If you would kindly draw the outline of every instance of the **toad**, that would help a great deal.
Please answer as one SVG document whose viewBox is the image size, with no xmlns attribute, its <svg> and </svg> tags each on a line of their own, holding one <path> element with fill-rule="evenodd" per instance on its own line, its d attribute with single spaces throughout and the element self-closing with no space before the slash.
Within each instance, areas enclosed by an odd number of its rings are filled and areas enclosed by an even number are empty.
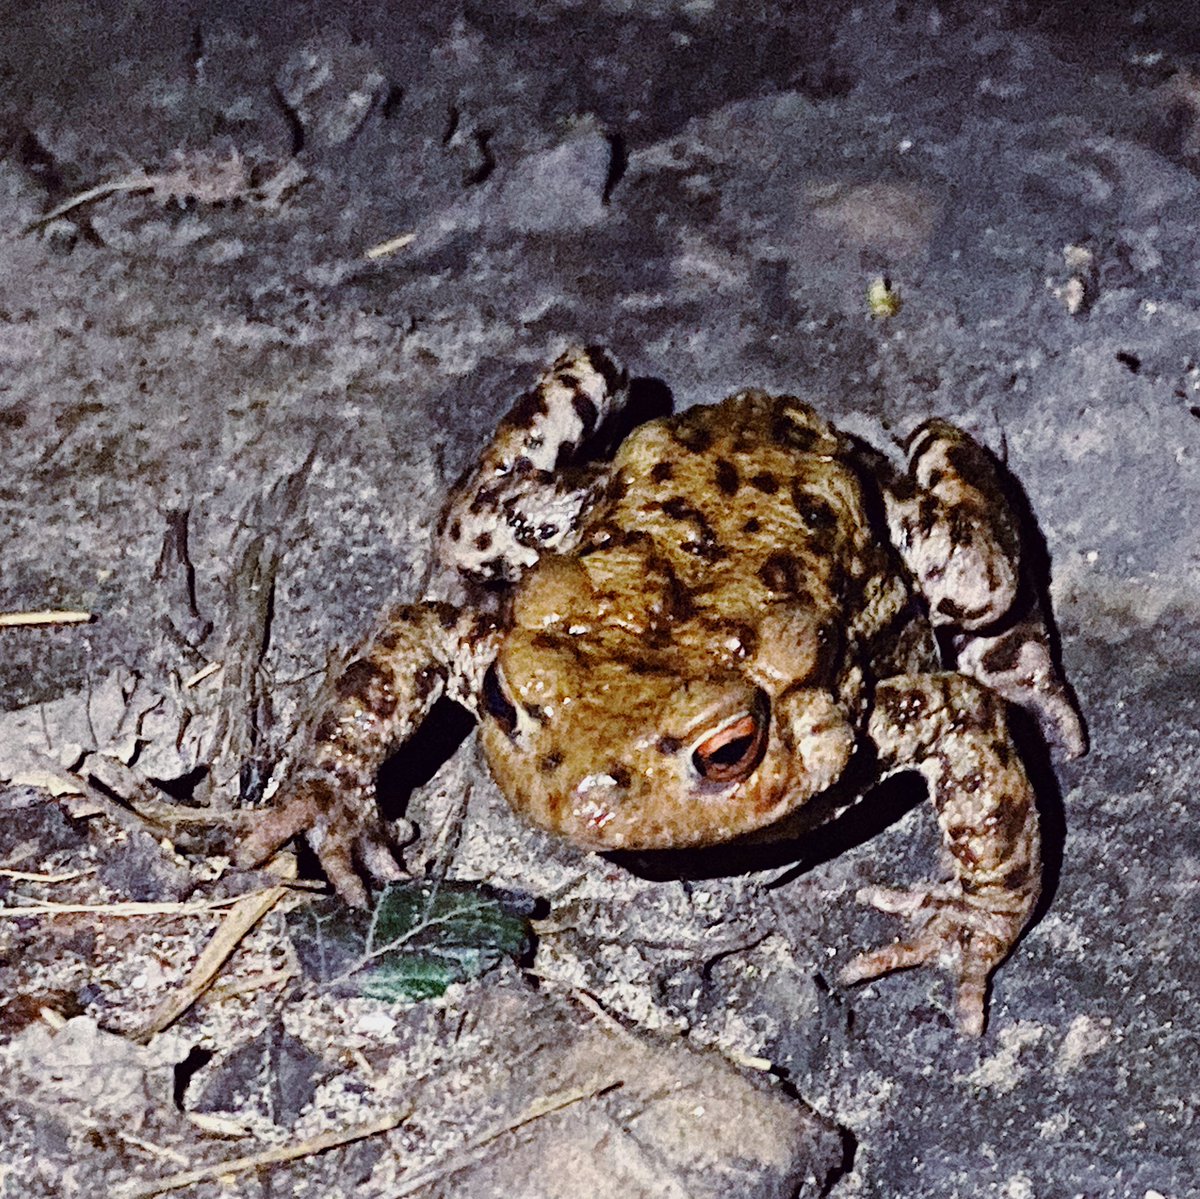
<svg viewBox="0 0 1200 1199">
<path fill-rule="evenodd" d="M 490 771 L 515 811 L 586 850 L 657 850 L 707 846 L 782 833 L 844 778 L 914 770 L 924 777 L 950 864 L 949 878 L 907 889 L 865 888 L 858 898 L 907 921 L 903 939 L 853 957 L 840 976 L 848 983 L 919 965 L 939 965 L 955 980 L 957 1023 L 969 1034 L 983 1031 L 988 977 L 1015 944 L 1038 900 L 1041 870 L 1035 795 L 1009 729 L 1010 704 L 1028 709 L 1049 739 L 1073 757 L 1086 750 L 1083 724 L 1051 655 L 1047 626 L 1023 566 L 1018 528 L 995 460 L 965 432 L 942 420 L 927 421 L 908 438 L 906 468 L 826 422 L 803 400 L 753 390 L 640 425 L 602 462 L 595 449 L 631 394 L 626 373 L 606 350 L 590 347 L 566 352 L 504 418 L 481 457 L 456 486 L 438 524 L 436 550 L 455 602 L 433 598 L 398 607 L 338 678 L 334 697 L 277 802 L 240 846 L 239 861 L 254 864 L 303 831 L 336 890 L 352 905 L 368 902 L 363 877 L 382 882 L 401 873 L 375 798 L 375 773 L 445 694 L 473 711 Z"/>
</svg>

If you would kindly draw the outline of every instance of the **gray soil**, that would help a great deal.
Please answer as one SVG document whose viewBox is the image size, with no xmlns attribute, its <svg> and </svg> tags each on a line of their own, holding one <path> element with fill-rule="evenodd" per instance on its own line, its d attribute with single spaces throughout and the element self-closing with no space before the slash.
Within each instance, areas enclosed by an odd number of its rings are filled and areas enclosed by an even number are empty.
<svg viewBox="0 0 1200 1199">
<path fill-rule="evenodd" d="M 0 898 L 0 967 L 0 1191 L 42 1196 L 152 1193 L 155 1178 L 394 1116 L 399 1124 L 327 1152 L 198 1182 L 189 1195 L 817 1196 L 1182 1199 L 1199 1194 L 1196 1107 L 1200 836 L 1191 812 L 1200 689 L 1200 36 L 1169 4 L 741 4 L 727 0 L 461 3 L 58 3 L 4 6 L 0 57 L 0 610 L 85 609 L 90 624 L 0 628 Z M 987 1034 L 971 1041 L 954 1030 L 946 979 L 922 970 L 846 991 L 832 981 L 849 954 L 898 931 L 853 900 L 863 884 L 917 881 L 938 871 L 932 814 L 895 787 L 791 856 L 674 870 L 579 855 L 524 827 L 508 810 L 452 716 L 387 776 L 408 867 L 522 890 L 545 901 L 535 956 L 413 1006 L 323 995 L 291 978 L 280 904 L 242 940 L 209 991 L 161 1034 L 137 1039 L 218 929 L 220 912 L 29 911 L 43 904 L 189 903 L 238 894 L 271 880 L 227 866 L 239 812 L 268 798 L 333 652 L 353 646 L 390 602 L 418 595 L 438 505 L 507 405 L 564 346 L 605 342 L 647 387 L 687 408 L 750 384 L 809 397 L 840 425 L 885 447 L 932 414 L 964 424 L 1005 459 L 1036 517 L 1066 665 L 1091 728 L 1091 755 L 1063 764 L 1030 740 L 1050 859 L 1042 914 L 994 980 Z M 867 288 L 884 276 L 901 295 L 898 314 L 872 315 Z M 101 183 L 117 185 L 31 229 L 45 213 Z M 213 819 L 182 825 L 164 804 Z M 50 797 L 74 778 L 88 793 Z"/>
</svg>

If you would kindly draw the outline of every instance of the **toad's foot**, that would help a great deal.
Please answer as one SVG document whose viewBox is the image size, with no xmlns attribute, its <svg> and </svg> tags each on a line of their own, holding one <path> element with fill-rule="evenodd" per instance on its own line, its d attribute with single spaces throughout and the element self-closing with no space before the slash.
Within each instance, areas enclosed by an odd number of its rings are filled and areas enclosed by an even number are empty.
<svg viewBox="0 0 1200 1199">
<path fill-rule="evenodd" d="M 568 552 L 576 543 L 583 514 L 597 498 L 596 480 L 579 471 L 589 460 L 599 430 L 628 402 L 628 380 L 624 368 L 601 347 L 570 348 L 509 411 L 474 467 L 459 480 L 439 520 L 436 556 L 439 562 L 456 569 L 461 576 L 485 583 L 515 581 L 547 552 Z"/>
<path fill-rule="evenodd" d="M 942 420 L 928 421 L 909 438 L 909 475 L 884 494 L 890 531 L 904 561 L 927 602 L 931 621 L 946 631 L 955 651 L 954 669 L 972 677 L 1033 714 L 1048 741 L 1073 759 L 1087 752 L 1087 732 L 1073 696 L 1054 661 L 1047 619 L 1036 598 L 1036 587 L 1021 552 L 1018 522 L 1005 495 L 1002 467 L 967 433 Z"/>
<path fill-rule="evenodd" d="M 331 787 L 322 779 L 310 778 L 291 786 L 287 802 L 263 815 L 236 850 L 235 861 L 240 867 L 258 865 L 285 842 L 303 831 L 335 891 L 351 906 L 367 907 L 368 895 L 358 869 L 378 885 L 404 877 L 405 872 L 394 856 L 391 841 L 382 824 L 364 823 L 357 805 L 338 798 Z"/>
<path fill-rule="evenodd" d="M 964 895 L 957 882 L 902 889 L 869 886 L 857 891 L 857 901 L 906 919 L 912 926 L 912 934 L 904 940 L 856 955 L 839 973 L 839 983 L 852 984 L 916 966 L 929 965 L 943 969 L 956 982 L 956 1019 L 961 1032 L 978 1037 L 985 1027 L 987 982 L 992 971 L 1003 960 L 1025 924 L 1026 910 L 1012 911 L 997 910 L 976 897 Z"/>
</svg>

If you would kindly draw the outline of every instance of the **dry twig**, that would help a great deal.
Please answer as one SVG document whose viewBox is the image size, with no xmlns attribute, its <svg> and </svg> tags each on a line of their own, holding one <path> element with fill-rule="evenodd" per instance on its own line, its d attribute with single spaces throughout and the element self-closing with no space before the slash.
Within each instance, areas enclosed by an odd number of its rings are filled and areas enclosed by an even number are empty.
<svg viewBox="0 0 1200 1199">
<path fill-rule="evenodd" d="M 418 234 L 411 232 L 397 236 L 375 245 L 364 251 L 364 258 L 373 260 L 388 256 L 397 251 L 404 248 L 413 242 Z"/>
<path fill-rule="evenodd" d="M 46 884 L 57 884 L 74 880 L 95 873 L 97 868 L 92 867 L 82 870 L 74 870 L 53 874 L 18 870 L 7 868 L 0 868 L 0 876 L 19 881 L 38 882 Z"/>
<path fill-rule="evenodd" d="M 216 984 L 211 987 L 209 992 L 213 1001 L 221 1002 L 236 996 L 285 984 L 298 975 L 298 966 L 290 965 L 277 970 L 266 971 L 241 981 Z"/>
<path fill-rule="evenodd" d="M 166 1192 L 256 1169 L 319 1154 L 352 1142 L 393 1130 L 412 1114 L 410 1108 L 364 1124 L 330 1132 L 292 1145 L 285 1145 L 187 1170 L 151 1181 L 134 1183 L 119 1190 L 120 1199 L 148 1199 Z"/>
<path fill-rule="evenodd" d="M 93 613 L 80 610 L 48 610 L 23 611 L 0 613 L 0 627 L 18 627 L 90 623 L 95 618 Z"/>
<path fill-rule="evenodd" d="M 133 1184 L 119 1191 L 119 1199 L 151 1199 L 159 1194 L 235 1174 L 318 1154 L 340 1146 L 394 1129 L 412 1114 L 412 1108 L 352 1128 L 330 1132 L 290 1146 L 282 1146 L 188 1170 L 148 1182 Z M 401 1199 L 431 1184 L 445 1179 L 472 1164 L 481 1150 L 500 1138 L 538 1120 L 589 1099 L 601 1096 L 624 1085 L 624 1080 L 611 1078 L 594 1081 L 581 1087 L 566 1089 L 534 1100 L 513 1117 L 495 1124 L 435 1165 L 410 1174 L 392 1194 L 393 1199 Z"/>
<path fill-rule="evenodd" d="M 182 684 L 185 689 L 191 689 L 221 669 L 222 663 L 215 661 L 210 661 L 207 665 L 186 679 Z"/>
<path fill-rule="evenodd" d="M 498 1123 L 468 1142 L 459 1150 L 448 1155 L 435 1165 L 413 1173 L 403 1180 L 398 1190 L 392 1192 L 392 1199 L 401 1199 L 433 1183 L 442 1181 L 472 1164 L 481 1150 L 504 1135 L 514 1132 L 537 1120 L 589 1099 L 601 1096 L 624 1085 L 624 1079 L 610 1079 L 596 1081 L 582 1087 L 566 1089 L 534 1100 L 514 1117 Z"/>
<path fill-rule="evenodd" d="M 115 194 L 149 194 L 158 202 L 193 200 L 205 204 L 217 204 L 245 197 L 251 190 L 249 167 L 236 150 L 222 156 L 209 151 L 178 152 L 172 164 L 165 170 L 153 173 L 139 168 L 115 179 L 102 182 L 75 195 L 28 223 L 22 232 L 29 234 L 86 205 Z"/>
<path fill-rule="evenodd" d="M 103 917 L 176 916 L 219 914 L 223 909 L 233 907 L 250 896 L 185 902 L 169 901 L 118 901 L 110 903 L 58 903 L 51 901 L 38 901 L 18 906 L 0 906 L 0 917 L 15 918 L 47 915 L 51 916 L 92 913 Z M 250 894 L 255 897 L 270 894 L 279 888 L 271 887 Z"/>
<path fill-rule="evenodd" d="M 248 933 L 290 890 L 285 886 L 277 886 L 244 896 L 239 899 L 196 961 L 182 985 L 163 1000 L 134 1039 L 144 1043 L 166 1028 L 191 1007 L 210 985 L 223 965 Z"/>
<path fill-rule="evenodd" d="M 74 793 L 85 796 L 119 826 L 130 831 L 149 831 L 157 837 L 167 836 L 170 830 L 165 824 L 151 816 L 146 815 L 117 801 L 87 779 L 61 766 L 55 759 L 45 754 L 35 754 L 35 759 L 48 776 L 68 785 Z"/>
</svg>

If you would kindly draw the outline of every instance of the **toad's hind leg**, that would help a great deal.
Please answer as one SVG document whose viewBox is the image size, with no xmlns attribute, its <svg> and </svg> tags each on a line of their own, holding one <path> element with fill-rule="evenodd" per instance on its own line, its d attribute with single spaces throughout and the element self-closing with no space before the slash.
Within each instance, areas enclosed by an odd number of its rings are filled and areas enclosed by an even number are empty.
<svg viewBox="0 0 1200 1199">
<path fill-rule="evenodd" d="M 1087 751 L 1086 732 L 1072 696 L 1054 661 L 1049 632 L 1033 581 L 1024 576 L 1018 523 L 1003 490 L 998 466 L 989 453 L 964 431 L 943 420 L 932 420 L 919 427 L 908 440 L 908 479 L 885 496 L 890 532 L 905 565 L 927 601 L 932 622 L 943 630 L 943 642 L 955 652 L 954 668 L 980 681 L 1035 716 L 1047 739 L 1073 758 Z"/>
<path fill-rule="evenodd" d="M 626 372 L 607 351 L 599 347 L 575 348 L 566 351 L 504 417 L 475 466 L 458 482 L 438 523 L 438 560 L 467 577 L 481 582 L 514 581 L 546 551 L 564 551 L 572 547 L 582 514 L 596 496 L 600 480 L 597 472 L 590 478 L 577 471 L 597 430 L 619 410 L 628 396 Z"/>
<path fill-rule="evenodd" d="M 1014 946 L 1038 899 L 1041 875 L 1039 827 L 1032 788 L 1008 732 L 1003 699 L 958 673 L 898 676 L 878 686 L 868 731 L 887 770 L 916 769 L 926 778 L 952 868 L 952 880 L 903 890 L 875 887 L 860 890 L 859 899 L 908 920 L 913 929 L 907 940 L 856 956 L 841 973 L 842 982 L 855 982 L 916 965 L 936 963 L 956 978 L 958 1023 L 964 1031 L 978 1036 L 984 1028 L 986 986 L 990 974 Z"/>
<path fill-rule="evenodd" d="M 932 623 L 970 632 L 996 623 L 1006 616 L 1016 600 L 1020 582 L 1020 544 L 1016 521 L 1003 494 L 996 465 L 985 449 L 965 432 L 942 420 L 932 420 L 919 427 L 908 440 L 908 480 L 886 497 L 889 529 L 905 564 L 928 603 Z"/>
</svg>

